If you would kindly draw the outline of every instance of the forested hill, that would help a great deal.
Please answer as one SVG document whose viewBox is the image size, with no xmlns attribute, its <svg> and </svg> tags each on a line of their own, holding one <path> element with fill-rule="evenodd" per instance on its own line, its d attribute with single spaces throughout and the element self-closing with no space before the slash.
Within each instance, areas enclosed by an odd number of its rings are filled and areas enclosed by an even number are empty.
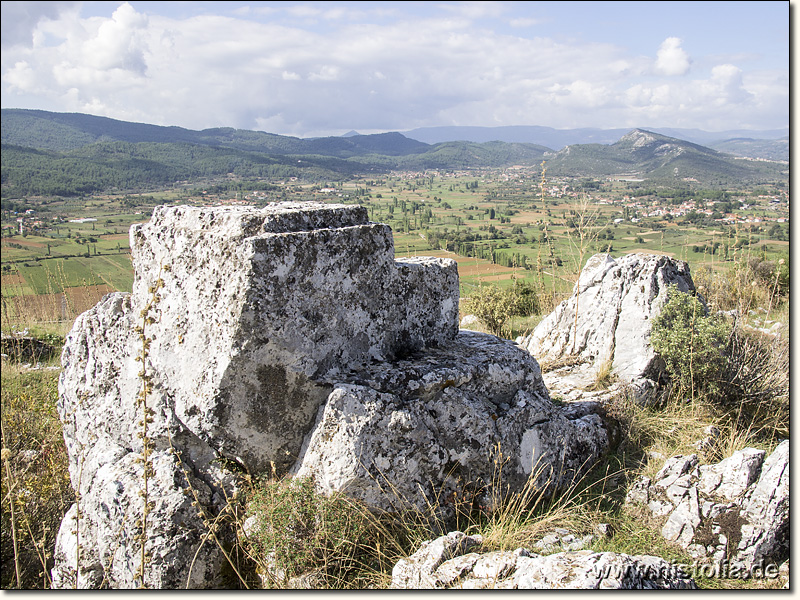
<svg viewBox="0 0 800 600">
<path fill-rule="evenodd" d="M 458 159 L 455 155 L 459 152 L 471 153 L 482 161 L 496 162 L 537 159 L 551 149 L 533 144 L 511 144 L 493 143 L 487 145 L 465 142 L 450 142 L 430 144 L 411 139 L 397 132 L 367 135 L 349 135 L 345 137 L 300 138 L 255 131 L 227 128 L 215 128 L 197 131 L 176 127 L 168 127 L 126 122 L 108 118 L 76 113 L 55 113 L 36 110 L 2 109 L 2 144 L 63 152 L 74 150 L 91 144 L 114 141 L 134 143 L 190 144 L 277 155 L 315 155 L 348 158 L 371 155 L 398 157 L 435 153 L 433 160 L 448 165 L 451 155 L 461 167 L 471 162 Z M 458 145 L 459 151 L 453 151 L 454 144 Z M 497 156 L 490 156 L 494 151 Z"/>
<path fill-rule="evenodd" d="M 365 173 L 376 174 L 393 170 L 460 169 L 538 164 L 545 158 L 550 174 L 602 176 L 628 173 L 654 180 L 693 180 L 710 186 L 787 180 L 789 167 L 775 163 L 745 161 L 696 144 L 636 129 L 613 144 L 576 144 L 555 152 L 543 146 L 527 143 L 453 141 L 429 144 L 394 133 L 306 139 L 231 128 L 206 129 L 201 131 L 128 122 L 82 114 L 2 108 L 2 194 L 4 198 L 38 195 L 72 196 L 111 191 L 144 191 L 188 180 L 234 176 L 242 179 L 299 178 L 328 181 Z"/>
<path fill-rule="evenodd" d="M 547 156 L 548 173 L 554 175 L 588 176 L 597 177 L 617 175 L 629 175 L 659 182 L 697 182 L 709 187 L 723 187 L 741 184 L 757 184 L 769 182 L 788 180 L 788 165 L 776 162 L 757 161 L 747 160 L 690 142 L 640 129 L 634 129 L 612 144 L 584 144 L 568 146 L 553 155 Z"/>
<path fill-rule="evenodd" d="M 224 177 L 230 175 L 252 179 L 302 177 L 307 179 L 330 180 L 366 172 L 374 173 L 400 169 L 499 167 L 517 164 L 536 164 L 549 149 L 532 144 L 449 142 L 432 145 L 410 139 L 398 133 L 307 139 L 229 128 L 217 128 L 200 131 L 127 122 L 92 115 L 55 113 L 35 110 L 2 109 L 2 189 L 4 197 L 31 195 L 81 195 L 100 191 L 146 189 L 191 179 Z"/>
<path fill-rule="evenodd" d="M 1 141 L 5 144 L 65 152 L 100 142 L 116 141 L 134 143 L 193 144 L 280 155 L 305 155 L 314 154 L 344 158 L 372 153 L 391 156 L 395 156 L 425 152 L 431 145 L 409 139 L 398 133 L 305 139 L 262 132 L 227 128 L 216 128 L 197 131 L 181 128 L 126 122 L 108 118 L 76 113 L 55 113 L 37 110 L 3 109 Z"/>
</svg>

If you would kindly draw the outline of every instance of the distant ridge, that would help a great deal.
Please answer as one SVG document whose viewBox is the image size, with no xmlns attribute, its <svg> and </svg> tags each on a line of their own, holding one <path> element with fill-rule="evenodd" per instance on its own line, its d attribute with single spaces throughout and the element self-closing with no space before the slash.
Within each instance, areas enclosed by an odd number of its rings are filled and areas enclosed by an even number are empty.
<svg viewBox="0 0 800 600">
<path fill-rule="evenodd" d="M 430 144 L 456 140 L 476 142 L 500 141 L 514 143 L 532 143 L 559 150 L 569 145 L 597 143 L 602 144 L 613 144 L 633 128 L 618 128 L 606 129 L 592 128 L 558 129 L 542 126 L 504 126 L 500 127 L 444 126 L 442 127 L 425 127 L 402 132 L 407 137 Z M 695 129 L 641 127 L 641 129 L 707 146 L 738 138 L 748 138 L 752 140 L 777 140 L 789 136 L 789 128 L 772 130 L 732 130 L 717 132 L 711 132 Z"/>
<path fill-rule="evenodd" d="M 406 137 L 398 133 L 363 135 L 354 133 L 348 137 L 301 138 L 226 127 L 212 128 L 198 131 L 172 126 L 160 126 L 122 121 L 110 118 L 78 113 L 57 113 L 38 110 L 16 109 L 2 109 L 2 127 L 0 131 L 1 143 L 33 148 L 60 151 L 76 150 L 91 144 L 114 141 L 132 143 L 191 144 L 279 155 L 316 155 L 331 156 L 344 159 L 371 153 L 393 156 L 417 153 L 430 149 L 430 145 Z"/>
<path fill-rule="evenodd" d="M 759 163 L 737 159 L 725 153 L 688 141 L 667 136 L 643 129 L 634 129 L 612 144 L 580 144 L 570 145 L 547 157 L 548 172 L 554 175 L 603 176 L 637 173 L 649 179 L 679 182 L 683 181 L 714 182 L 721 184 L 725 182 L 742 181 L 756 182 L 766 173 L 758 168 Z M 788 169 L 774 163 L 762 163 L 776 174 Z"/>
<path fill-rule="evenodd" d="M 771 160 L 789 161 L 790 157 L 790 141 L 788 135 L 779 139 L 769 139 L 735 138 L 712 144 L 711 146 L 718 151 L 724 152 L 743 157 Z"/>
<path fill-rule="evenodd" d="M 544 145 L 513 141 L 448 141 L 430 144 L 394 132 L 344 137 L 301 138 L 223 127 L 199 131 L 120 121 L 98 116 L 17 109 L 2 109 L 2 196 L 49 195 L 73 196 L 108 190 L 151 189 L 187 180 L 225 178 L 260 179 L 300 177 L 318 181 L 401 170 L 425 171 L 431 169 L 454 170 L 529 165 L 537 168 L 543 159 L 547 161 L 549 175 L 604 177 L 633 173 L 655 185 L 695 184 L 715 187 L 786 180 L 790 167 L 785 163 L 744 160 L 699 144 L 642 129 L 626 130 L 570 130 L 572 137 L 595 140 L 591 143 L 573 143 L 556 150 Z M 740 139 L 730 143 L 751 153 L 765 145 Z M 531 126 L 530 130 L 549 135 L 564 134 L 555 129 Z M 521 132 L 516 128 L 498 128 L 507 131 Z M 496 130 L 481 133 L 495 137 Z M 784 139 L 774 142 L 788 148 Z"/>
</svg>

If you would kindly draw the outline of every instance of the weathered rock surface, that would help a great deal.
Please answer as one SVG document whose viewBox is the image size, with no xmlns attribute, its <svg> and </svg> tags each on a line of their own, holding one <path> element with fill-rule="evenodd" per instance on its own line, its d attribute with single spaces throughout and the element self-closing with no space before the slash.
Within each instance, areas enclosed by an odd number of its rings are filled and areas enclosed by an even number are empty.
<svg viewBox="0 0 800 600">
<path fill-rule="evenodd" d="M 287 466 L 294 461 L 303 439 L 330 390 L 320 384 L 354 368 L 451 341 L 458 331 L 458 275 L 454 260 L 427 258 L 394 260 L 392 235 L 389 226 L 368 222 L 366 209 L 359 206 L 283 204 L 262 209 L 196 208 L 184 207 L 155 211 L 150 223 L 131 229 L 134 268 L 137 275 L 132 293 L 136 310 L 165 263 L 170 265 L 158 307 L 159 318 L 151 352 L 162 380 L 168 385 L 177 418 L 212 447 L 255 472 L 266 469 L 271 461 Z"/>
<path fill-rule="evenodd" d="M 662 534 L 664 538 L 681 546 L 697 559 L 727 560 L 748 569 L 760 565 L 778 561 L 788 556 L 789 524 L 789 440 L 781 443 L 768 458 L 762 450 L 746 448 L 713 465 L 699 465 L 697 455 L 678 456 L 668 459 L 653 481 L 645 477 L 636 482 L 628 493 L 627 502 L 641 505 L 653 515 L 664 519 Z"/>
<path fill-rule="evenodd" d="M 481 552 L 482 538 L 478 536 L 468 536 L 460 532 L 453 532 L 429 542 L 425 542 L 419 550 L 409 557 L 398 562 L 392 571 L 392 589 L 696 589 L 694 582 L 665 560 L 650 556 L 633 556 L 609 552 L 598 553 L 587 550 L 564 552 L 541 556 L 522 548 L 511 551 Z"/>
<path fill-rule="evenodd" d="M 562 528 L 557 528 L 552 532 L 547 534 L 533 544 L 534 549 L 547 554 L 551 554 L 557 551 L 574 551 L 583 550 L 593 543 L 595 536 L 591 534 L 583 536 L 578 536 L 566 529 Z"/>
<path fill-rule="evenodd" d="M 223 554 L 207 534 L 199 509 L 212 518 L 236 489 L 237 473 L 287 472 L 314 473 L 322 490 L 342 489 L 381 508 L 389 508 L 387 480 L 414 506 L 423 506 L 427 494 L 448 489 L 468 477 L 476 481 L 491 474 L 492 449 L 498 447 L 508 461 L 508 485 L 522 485 L 537 464 L 544 466 L 540 484 L 565 482 L 605 450 L 608 440 L 602 421 L 590 405 L 558 409 L 551 404 L 535 359 L 514 344 L 485 334 L 458 333 L 458 274 L 453 260 L 422 258 L 394 260 L 391 229 L 368 221 L 363 207 L 306 203 L 273 205 L 267 208 L 158 208 L 149 223 L 131 228 L 131 241 L 135 278 L 132 294 L 111 294 L 78 318 L 64 345 L 58 404 L 70 459 L 70 475 L 79 500 L 61 524 L 53 574 L 56 587 L 224 587 L 220 577 Z M 135 400 L 147 380 L 148 438 L 153 449 L 149 462 L 147 552 L 151 557 L 140 580 L 139 521 L 143 508 L 142 411 Z M 146 361 L 137 360 L 146 347 Z"/>
<path fill-rule="evenodd" d="M 412 506 L 421 509 L 439 504 L 446 509 L 448 500 L 468 482 L 473 489 L 485 488 L 486 498 L 499 491 L 491 487 L 499 472 L 495 457 L 503 461 L 502 480 L 507 489 L 520 490 L 532 474 L 538 487 L 569 485 L 608 449 L 609 440 L 605 424 L 597 412 L 563 411 L 551 402 L 535 360 L 515 344 L 487 334 L 464 331 L 447 347 L 428 350 L 423 354 L 391 363 L 380 363 L 351 376 L 346 383 L 337 385 L 323 408 L 294 470 L 298 476 L 312 476 L 321 492 L 342 491 L 382 510 Z"/>
<path fill-rule="evenodd" d="M 687 263 L 662 256 L 636 253 L 615 259 L 607 254 L 599 254 L 590 258 L 581 273 L 571 296 L 540 322 L 530 335 L 518 340 L 542 364 L 554 365 L 567 364 L 570 368 L 544 377 L 552 394 L 568 395 L 570 389 L 584 388 L 591 384 L 600 369 L 610 363 L 613 374 L 626 384 L 635 386 L 640 396 L 646 400 L 661 375 L 664 366 L 649 343 L 652 319 L 657 315 L 665 301 L 668 287 L 674 285 L 683 292 L 693 291 L 694 287 Z"/>
</svg>

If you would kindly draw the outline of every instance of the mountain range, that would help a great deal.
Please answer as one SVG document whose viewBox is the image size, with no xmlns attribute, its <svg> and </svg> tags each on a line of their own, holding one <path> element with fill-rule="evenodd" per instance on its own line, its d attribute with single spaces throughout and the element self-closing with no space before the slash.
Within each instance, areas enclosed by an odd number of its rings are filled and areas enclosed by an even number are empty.
<svg viewBox="0 0 800 600">
<path fill-rule="evenodd" d="M 559 129 L 541 126 L 463 127 L 452 126 L 419 128 L 402 132 L 405 136 L 430 144 L 446 141 L 459 140 L 475 142 L 500 141 L 522 143 L 534 143 L 558 150 L 568 145 L 593 143 L 612 144 L 632 129 L 605 129 L 593 128 Z M 760 142 L 764 148 L 770 148 L 771 156 L 747 155 L 752 158 L 763 158 L 773 160 L 788 160 L 788 144 L 789 128 L 774 130 L 732 130 L 717 132 L 710 132 L 694 129 L 639 127 L 644 130 L 710 147 L 722 151 L 739 154 L 732 151 L 736 145 L 729 142 L 744 141 Z M 759 154 L 760 148 L 752 148 L 752 152 Z M 774 147 L 784 151 L 774 154 Z"/>
<path fill-rule="evenodd" d="M 302 138 L 231 128 L 216 128 L 199 131 L 129 122 L 77 113 L 55 113 L 36 110 L 2 109 L 0 135 L 2 143 L 2 192 L 4 197 L 48 194 L 77 195 L 100 191 L 155 187 L 198 178 L 214 179 L 232 174 L 243 179 L 301 176 L 319 180 L 330 180 L 362 173 L 381 173 L 393 170 L 458 169 L 520 165 L 535 165 L 546 159 L 549 174 L 592 176 L 631 174 L 668 185 L 691 180 L 713 186 L 785 180 L 788 176 L 788 165 L 743 160 L 696 143 L 646 130 L 552 130 L 548 128 L 466 128 L 473 138 L 483 141 L 451 140 L 430 143 L 396 132 L 365 135 L 352 131 L 342 137 Z M 566 140 L 570 137 L 582 142 L 549 146 L 523 141 L 544 133 Z M 780 140 L 726 140 L 730 148 L 742 142 L 762 148 Z M 488 140 L 502 129 L 506 140 Z"/>
</svg>

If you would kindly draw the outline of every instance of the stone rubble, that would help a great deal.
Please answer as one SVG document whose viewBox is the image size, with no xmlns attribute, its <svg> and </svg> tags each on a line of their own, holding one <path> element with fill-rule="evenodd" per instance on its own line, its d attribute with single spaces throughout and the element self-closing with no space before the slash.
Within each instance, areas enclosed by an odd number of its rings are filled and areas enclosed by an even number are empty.
<svg viewBox="0 0 800 600">
<path fill-rule="evenodd" d="M 239 474 L 311 476 L 321 493 L 344 492 L 380 512 L 435 507 L 446 522 L 466 496 L 489 508 L 496 498 L 533 486 L 554 493 L 574 482 L 613 445 L 617 431 L 604 415 L 603 404 L 623 390 L 633 390 L 644 403 L 652 399 L 662 368 L 649 343 L 650 324 L 671 284 L 686 292 L 694 289 L 686 264 L 662 256 L 592 257 L 580 277 L 575 293 L 519 343 L 458 328 L 458 273 L 454 260 L 427 258 L 394 259 L 391 228 L 368 221 L 364 207 L 285 202 L 264 208 L 157 208 L 149 224 L 132 227 L 131 242 L 135 279 L 132 294 L 111 294 L 78 318 L 64 345 L 58 407 L 70 459 L 70 475 L 79 499 L 63 519 L 57 540 L 53 581 L 55 588 L 225 588 L 223 552 L 209 538 L 204 518 L 218 514 L 237 490 Z M 662 535 L 700 559 L 728 559 L 749 566 L 788 557 L 788 440 L 767 457 L 762 450 L 745 449 L 714 465 L 700 465 L 697 455 L 670 457 L 653 481 L 644 478 L 635 483 L 626 499 L 662 522 Z M 394 588 L 630 589 L 693 588 L 695 584 L 660 558 L 584 550 L 595 538 L 555 530 L 531 551 L 482 552 L 482 538 L 454 532 L 430 542 L 394 567 Z M 143 475 L 140 408 L 136 403 L 145 374 L 150 382 L 148 436 L 154 448 L 150 460 L 147 552 L 151 557 L 142 582 L 139 573 Z M 617 380 L 606 389 L 589 390 L 599 370 L 609 363 Z M 160 296 L 141 337 L 145 308 L 154 292 Z M 720 430 L 709 429 L 697 452 L 713 447 Z M 233 531 L 217 531 L 221 544 L 232 542 Z M 538 359 L 552 367 L 543 377 Z M 147 347 L 145 365 L 136 358 Z"/>
<path fill-rule="evenodd" d="M 379 508 L 390 509 L 396 498 L 420 508 L 438 494 L 461 491 L 465 483 L 482 486 L 495 476 L 493 458 L 503 456 L 505 493 L 522 487 L 531 473 L 539 473 L 538 485 L 555 489 L 586 469 L 609 447 L 605 421 L 589 404 L 562 409 L 551 402 L 536 360 L 512 342 L 458 329 L 458 276 L 455 261 L 433 258 L 395 259 L 390 227 L 368 221 L 365 207 L 285 202 L 264 208 L 158 207 L 149 222 L 130 229 L 135 276 L 132 294 L 112 293 L 77 319 L 64 345 L 58 407 L 70 459 L 70 477 L 80 499 L 61 523 L 53 571 L 54 587 L 66 587 L 82 587 L 210 588 L 227 585 L 220 577 L 225 556 L 210 540 L 198 508 L 213 518 L 236 491 L 239 474 L 314 474 L 322 491 L 342 490 Z M 150 496 L 146 550 L 152 557 L 142 582 L 139 577 L 139 520 L 142 514 L 141 409 L 135 401 L 143 386 L 142 373 L 149 381 Z M 154 293 L 159 297 L 149 314 L 146 309 Z M 217 533 L 224 544 L 232 532 Z M 136 358 L 147 347 L 144 365 Z"/>
<path fill-rule="evenodd" d="M 610 552 L 594 552 L 587 550 L 563 552 L 542 556 L 521 547 L 513 551 L 482 551 L 482 536 L 471 536 L 457 531 L 424 543 L 415 553 L 394 565 L 391 589 L 696 589 L 695 582 L 663 559 L 651 556 L 633 556 Z"/>
</svg>

